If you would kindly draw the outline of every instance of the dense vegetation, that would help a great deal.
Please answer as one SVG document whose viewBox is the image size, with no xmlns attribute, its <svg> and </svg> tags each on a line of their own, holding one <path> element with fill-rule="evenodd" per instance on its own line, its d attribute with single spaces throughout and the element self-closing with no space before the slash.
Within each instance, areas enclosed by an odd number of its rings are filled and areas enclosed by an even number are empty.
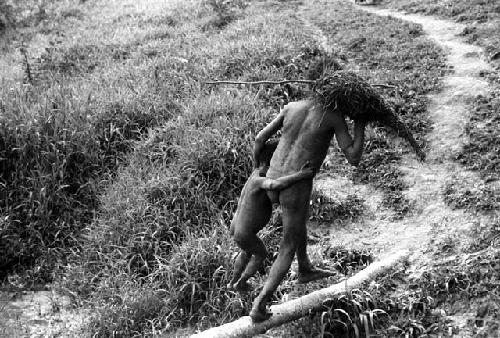
<svg viewBox="0 0 500 338">
<path fill-rule="evenodd" d="M 303 8 L 301 1 L 180 1 L 148 7 L 140 2 L 126 0 L 120 10 L 105 2 L 89 1 L 16 2 L 0 1 L 3 46 L 7 50 L 22 47 L 41 30 L 51 43 L 41 52 L 26 47 L 22 87 L 5 80 L 0 92 L 0 272 L 25 284 L 54 281 L 79 304 L 93 309 L 93 315 L 86 330 L 96 336 L 128 336 L 204 328 L 236 318 L 247 312 L 255 293 L 242 297 L 226 289 L 235 248 L 226 230 L 240 190 L 251 169 L 250 152 L 255 135 L 286 102 L 308 96 L 307 86 L 209 86 L 202 83 L 208 79 L 235 79 L 246 81 L 269 79 L 316 78 L 326 68 L 355 70 L 370 82 L 395 85 L 397 90 L 387 89 L 383 92 L 422 144 L 429 129 L 426 94 L 441 87 L 440 78 L 446 71 L 441 50 L 423 37 L 419 26 L 366 14 L 341 1 L 333 6 L 324 0 Z M 339 150 L 333 149 L 324 171 L 338 174 L 350 171 L 356 181 L 369 183 L 383 192 L 383 204 L 395 219 L 412 212 L 411 202 L 404 197 L 405 185 L 397 164 L 410 147 L 398 142 L 381 127 L 374 126 L 369 129 L 363 164 L 357 170 L 347 169 Z M 344 308 L 363 330 L 360 314 L 379 309 L 390 315 L 400 330 L 419 332 L 427 315 L 425 295 L 417 294 L 387 302 L 394 287 L 387 278 L 378 290 L 369 290 L 373 302 L 355 310 L 349 302 Z M 491 175 L 498 173 L 498 153 L 485 145 L 498 141 L 494 123 L 498 118 L 498 101 L 481 98 L 475 118 L 485 122 L 488 138 L 471 121 L 468 130 L 472 140 L 459 159 L 468 166 Z M 311 217 L 316 221 L 349 220 L 362 216 L 365 201 L 354 194 L 337 202 L 318 191 L 314 193 Z M 451 279 L 476 281 L 487 276 L 469 261 L 446 274 L 436 265 L 427 284 L 418 280 L 420 288 L 430 290 L 428 296 L 439 300 Z M 451 183 L 445 194 L 457 209 L 475 203 L 480 213 L 494 208 L 489 189 L 478 187 L 476 195 L 466 194 Z M 293 324 L 293 329 L 310 333 L 325 330 L 338 334 L 337 320 L 343 304 L 333 304 L 328 311 L 330 317 L 316 317 Z M 371 254 L 328 248 L 323 254 L 343 263 L 338 271 L 351 272 L 373 260 Z M 498 224 L 478 224 L 476 236 L 484 236 L 479 249 L 472 242 L 450 247 L 451 251 L 472 253 L 488 248 L 488 238 L 498 238 Z M 332 45 L 332 52 L 325 52 L 297 12 L 300 7 L 307 19 L 322 29 Z M 270 249 L 276 248 L 281 223 L 277 215 L 262 234 Z M 291 278 L 286 279 L 275 297 L 291 292 Z M 404 267 L 394 270 L 394 278 L 405 275 Z M 422 310 L 400 305 L 421 304 Z M 491 265 L 499 260 L 489 251 Z M 437 243 L 436 251 L 447 243 Z M 310 290 L 306 286 L 296 294 Z"/>
</svg>

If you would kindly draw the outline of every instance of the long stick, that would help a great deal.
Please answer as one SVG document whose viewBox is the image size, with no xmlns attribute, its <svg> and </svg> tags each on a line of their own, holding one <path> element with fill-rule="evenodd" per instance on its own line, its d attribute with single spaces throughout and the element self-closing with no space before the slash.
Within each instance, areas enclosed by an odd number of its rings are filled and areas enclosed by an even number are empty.
<svg viewBox="0 0 500 338">
<path fill-rule="evenodd" d="M 208 84 L 216 85 L 221 84 L 234 84 L 253 85 L 272 84 L 276 85 L 280 85 L 288 83 L 296 83 L 313 84 L 317 82 L 313 80 L 292 80 L 272 81 L 268 81 L 268 80 L 248 82 L 246 81 L 229 81 L 222 80 L 224 81 L 206 81 L 203 83 Z M 369 85 L 373 87 L 392 88 L 397 88 L 397 86 L 384 84 L 371 84 Z"/>
<path fill-rule="evenodd" d="M 369 280 L 373 279 L 387 270 L 397 263 L 406 259 L 409 255 L 408 250 L 401 250 L 382 260 L 373 263 L 366 268 L 347 280 L 282 304 L 270 307 L 273 314 L 267 321 L 259 323 L 253 323 L 249 316 L 243 317 L 235 321 L 216 327 L 207 330 L 191 336 L 191 338 L 215 338 L 250 337 L 259 334 L 264 333 L 269 329 L 300 318 L 305 316 L 312 312 L 317 312 L 323 309 L 322 303 L 325 299 L 338 296 L 346 292 L 346 288 L 357 288 Z"/>
<path fill-rule="evenodd" d="M 288 83 L 302 83 L 313 84 L 316 82 L 313 80 L 283 80 L 281 81 L 257 81 L 253 82 L 237 81 L 207 81 L 203 83 L 208 84 L 237 84 L 252 85 L 269 84 L 273 84 L 280 85 Z"/>
</svg>

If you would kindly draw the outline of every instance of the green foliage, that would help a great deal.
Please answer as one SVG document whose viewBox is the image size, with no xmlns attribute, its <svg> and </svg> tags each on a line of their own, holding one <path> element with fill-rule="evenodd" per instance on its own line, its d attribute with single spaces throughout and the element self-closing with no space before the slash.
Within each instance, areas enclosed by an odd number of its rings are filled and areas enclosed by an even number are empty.
<svg viewBox="0 0 500 338">
<path fill-rule="evenodd" d="M 395 212 L 394 218 L 403 218 L 411 209 L 411 202 L 403 195 L 403 191 L 407 188 L 401 177 L 401 171 L 394 165 L 400 160 L 400 156 L 393 150 L 391 149 L 386 139 L 377 135 L 377 138 L 374 137 L 368 140 L 365 150 L 365 156 L 363 160 L 357 168 L 355 174 L 355 179 L 364 182 L 368 182 L 372 184 L 376 187 L 382 190 L 383 195 L 382 200 L 382 204 Z"/>
<path fill-rule="evenodd" d="M 500 28 L 500 6 L 496 0 L 479 0 L 475 1 L 461 0 L 447 0 L 443 1 L 435 0 L 425 0 L 421 1 L 411 0 L 390 0 L 385 5 L 405 11 L 438 16 L 453 20 L 467 24 L 462 33 L 469 41 L 469 42 L 483 46 L 488 54 L 493 54 L 497 52 L 500 41 L 500 36 L 496 33 Z"/>
<path fill-rule="evenodd" d="M 467 167 L 473 170 L 479 170 L 483 176 L 494 180 L 500 178 L 500 132 L 498 126 L 498 121 L 500 121 L 500 92 L 498 89 L 500 82 L 496 84 L 497 90 L 487 97 L 479 97 L 474 104 L 476 108 L 472 113 L 471 117 L 466 126 L 466 133 L 469 139 L 457 157 L 458 160 Z"/>
<path fill-rule="evenodd" d="M 439 79 L 446 70 L 442 51 L 431 42 L 419 38 L 422 33 L 422 27 L 394 19 L 386 19 L 356 10 L 357 19 L 352 18 L 352 4 L 339 3 L 330 11 L 327 2 L 321 2 L 307 13 L 308 17 L 324 31 L 329 41 L 334 41 L 341 59 L 348 61 L 355 60 L 356 67 L 352 69 L 370 83 L 379 83 L 395 85 L 398 89 L 385 89 L 382 93 L 385 100 L 394 105 L 396 112 L 421 145 L 429 126 L 427 114 L 428 99 L 424 96 L 429 92 L 440 88 L 441 84 Z M 383 205 L 394 211 L 394 218 L 404 217 L 411 209 L 411 203 L 403 194 L 406 187 L 401 177 L 401 173 L 397 166 L 400 160 L 401 149 L 397 149 L 388 139 L 394 135 L 385 129 L 375 128 L 367 136 L 367 141 L 362 160 L 355 173 L 355 179 L 365 183 L 369 183 L 383 191 Z M 352 66 L 346 62 L 344 69 L 350 71 Z M 328 10 L 328 17 L 322 14 Z"/>
<path fill-rule="evenodd" d="M 453 208 L 468 209 L 474 211 L 485 211 L 498 209 L 500 205 L 500 198 L 498 192 L 494 190 L 483 182 L 481 181 L 468 180 L 463 177 L 452 177 L 445 185 L 443 193 L 445 202 Z"/>
<path fill-rule="evenodd" d="M 330 247 L 325 250 L 325 255 L 331 259 L 335 261 L 334 267 L 340 272 L 345 275 L 351 274 L 355 271 L 363 268 L 367 266 L 372 263 L 374 259 L 372 254 L 367 250 L 349 250 L 345 248 L 341 247 Z"/>
<path fill-rule="evenodd" d="M 2 184 L 0 188 L 2 214 L 5 218 L 1 230 L 0 242 L 5 253 L 0 264 L 4 273 L 18 264 L 29 266 L 37 260 L 39 265 L 54 264 L 58 260 L 53 257 L 64 256 L 67 249 L 78 243 L 79 232 L 93 218 L 93 211 L 98 205 L 97 191 L 99 187 L 98 178 L 115 169 L 125 153 L 131 149 L 131 141 L 138 138 L 150 127 L 167 118 L 152 111 L 143 114 L 140 107 L 116 103 L 104 108 L 103 114 L 90 120 L 86 106 L 81 106 L 74 110 L 65 100 L 68 93 L 63 90 L 52 92 L 48 98 L 43 98 L 43 94 L 33 89 L 33 99 L 45 100 L 46 106 L 37 106 L 36 111 L 27 116 L 24 109 L 35 103 L 28 102 L 19 104 L 23 92 L 10 92 L 10 100 L 0 107 L 3 112 L 0 126 L 1 180 Z M 46 254 L 52 257 L 49 264 Z"/>
<path fill-rule="evenodd" d="M 12 14 L 13 9 L 11 4 L 6 2 L 5 0 L 1 0 L 0 3 L 0 37 L 2 37 L 12 24 L 12 19 L 13 21 Z"/>
<path fill-rule="evenodd" d="M 341 199 L 331 196 L 326 195 L 322 192 L 315 190 L 312 195 L 311 198 L 310 219 L 317 221 L 326 222 L 342 221 L 355 219 L 361 215 L 365 208 L 363 199 L 353 194 L 346 196 L 345 199 Z"/>
<path fill-rule="evenodd" d="M 251 9 L 256 15 L 232 22 L 242 30 L 257 29 L 257 36 L 266 37 L 247 41 L 225 42 L 234 38 L 234 30 L 222 30 L 221 36 L 208 42 L 197 32 L 189 32 L 201 52 L 171 65 L 160 63 L 151 66 L 158 79 L 168 78 L 165 88 L 180 96 L 178 115 L 159 127 L 132 133 L 122 127 L 120 133 L 107 134 L 105 139 L 112 140 L 125 134 L 142 139 L 133 144 L 134 150 L 127 158 L 127 165 L 119 170 L 113 182 L 100 197 L 100 210 L 94 221 L 87 226 L 81 247 L 72 258 L 63 285 L 77 294 L 81 299 L 94 304 L 116 297 L 120 292 L 110 285 L 135 284 L 167 290 L 161 296 L 164 303 L 158 313 L 168 313 L 167 320 L 158 320 L 153 328 L 169 330 L 195 324 L 199 327 L 218 324 L 246 312 L 251 300 L 242 300 L 232 293 L 224 291 L 231 265 L 232 249 L 228 246 L 232 242 L 222 224 L 229 224 L 240 192 L 252 168 L 251 151 L 256 132 L 272 119 L 270 101 L 276 106 L 285 99 L 280 88 L 269 88 L 262 92 L 257 88 L 221 88 L 199 87 L 191 79 L 178 77 L 207 72 L 209 77 L 220 78 L 227 55 L 237 55 L 251 61 L 252 67 L 241 74 L 241 78 L 249 78 L 257 68 L 262 78 L 291 76 L 297 79 L 317 58 L 307 51 L 317 50 L 314 42 L 301 32 L 288 29 L 296 21 L 285 12 L 280 15 L 279 26 L 263 34 L 262 30 L 276 20 L 275 14 L 265 14 L 259 5 Z M 92 322 L 93 331 L 104 334 L 125 326 L 130 333 L 134 330 L 154 330 L 145 322 L 151 322 L 146 315 L 132 325 L 125 313 L 111 302 L 109 307 L 104 306 Z M 120 126 L 122 120 L 134 122 L 122 106 L 114 104 L 95 117 L 94 123 Z M 278 217 L 262 236 L 273 254 L 280 238 Z M 269 69 L 265 68 L 268 58 L 276 56 L 295 60 L 300 67 L 293 68 L 287 63 L 279 61 Z M 214 53 L 213 60 L 202 57 L 206 49 Z M 144 304 L 135 297 L 130 304 Z M 266 54 L 272 47 L 280 51 Z M 114 118 L 116 112 L 120 118 Z"/>
<path fill-rule="evenodd" d="M 100 337 L 110 336 L 114 333 L 126 336 L 133 336 L 145 331 L 154 332 L 172 332 L 188 323 L 202 329 L 239 317 L 248 310 L 249 299 L 243 300 L 235 293 L 224 288 L 230 279 L 232 249 L 228 231 L 221 228 L 219 224 L 214 224 L 214 228 L 201 235 L 188 235 L 182 243 L 175 246 L 170 257 L 158 260 L 159 265 L 142 285 L 131 282 L 127 276 L 123 281 L 119 274 L 106 281 L 107 289 L 103 288 L 93 296 L 99 305 L 89 327 L 92 333 Z M 114 285 L 121 288 L 114 290 L 109 287 Z"/>
<path fill-rule="evenodd" d="M 494 0 L 481 0 L 477 1 L 457 0 L 447 0 L 443 1 L 437 0 L 426 0 L 422 1 L 410 0 L 399 0 L 395 1 L 391 1 L 389 5 L 397 6 L 397 8 L 408 11 L 422 13 L 428 15 L 436 15 L 448 17 L 451 17 L 458 21 L 476 21 L 483 22 L 493 18 L 497 17 L 500 12 L 500 5 Z"/>
<path fill-rule="evenodd" d="M 217 29 L 219 30 L 224 28 L 230 23 L 235 20 L 240 16 L 242 11 L 248 6 L 248 1 L 240 0 L 204 0 L 203 4 L 206 8 L 210 10 L 214 13 L 212 17 L 203 25 L 202 30 L 206 31 L 212 29 Z"/>
</svg>

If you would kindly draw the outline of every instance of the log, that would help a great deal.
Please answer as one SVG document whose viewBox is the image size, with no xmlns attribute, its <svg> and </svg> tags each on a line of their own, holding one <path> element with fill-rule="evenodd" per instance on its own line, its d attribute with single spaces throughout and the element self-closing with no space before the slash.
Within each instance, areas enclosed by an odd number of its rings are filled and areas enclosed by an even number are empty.
<svg viewBox="0 0 500 338">
<path fill-rule="evenodd" d="M 245 316 L 235 321 L 192 335 L 191 338 L 209 338 L 250 337 L 264 333 L 269 329 L 298 319 L 307 315 L 312 312 L 317 312 L 324 309 L 322 303 L 326 298 L 333 298 L 345 293 L 348 289 L 359 288 L 363 284 L 368 281 L 375 278 L 399 262 L 408 258 L 409 254 L 408 250 L 401 250 L 379 261 L 373 263 L 355 275 L 344 281 L 326 288 L 315 291 L 309 294 L 282 304 L 271 306 L 271 310 L 273 314 L 268 320 L 260 323 L 252 323 L 250 316 Z"/>
</svg>

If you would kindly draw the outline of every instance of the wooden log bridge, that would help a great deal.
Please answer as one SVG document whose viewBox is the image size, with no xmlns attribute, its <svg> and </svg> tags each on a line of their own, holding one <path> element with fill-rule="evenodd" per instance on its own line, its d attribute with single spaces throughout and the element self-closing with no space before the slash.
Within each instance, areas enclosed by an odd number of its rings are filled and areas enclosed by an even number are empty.
<svg viewBox="0 0 500 338">
<path fill-rule="evenodd" d="M 346 280 L 323 289 L 318 290 L 302 297 L 271 307 L 273 315 L 266 321 L 259 323 L 252 323 L 250 316 L 245 316 L 235 321 L 192 335 L 191 338 L 208 338 L 251 337 L 265 332 L 271 328 L 279 326 L 285 323 L 293 321 L 305 316 L 312 312 L 322 311 L 322 303 L 325 299 L 337 297 L 345 292 L 349 289 L 358 288 L 366 282 L 377 277 L 399 262 L 408 258 L 409 253 L 406 249 L 392 254 L 381 260 L 371 264 L 363 270 Z"/>
</svg>

